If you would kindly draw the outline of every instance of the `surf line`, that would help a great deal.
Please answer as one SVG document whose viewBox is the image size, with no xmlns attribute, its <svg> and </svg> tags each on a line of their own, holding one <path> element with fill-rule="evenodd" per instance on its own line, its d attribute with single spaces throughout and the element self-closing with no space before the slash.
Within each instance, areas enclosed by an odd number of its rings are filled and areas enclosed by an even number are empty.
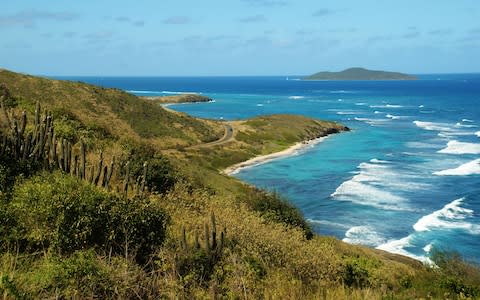
<svg viewBox="0 0 480 300">
<path fill-rule="evenodd" d="M 255 157 L 246 161 L 233 165 L 223 170 L 223 173 L 227 175 L 233 175 L 238 173 L 242 170 L 270 162 L 279 159 L 297 155 L 307 149 L 312 147 L 317 144 L 323 141 L 331 135 L 325 136 L 310 140 L 297 143 L 290 147 L 284 150 L 277 152 L 265 155 Z"/>
</svg>

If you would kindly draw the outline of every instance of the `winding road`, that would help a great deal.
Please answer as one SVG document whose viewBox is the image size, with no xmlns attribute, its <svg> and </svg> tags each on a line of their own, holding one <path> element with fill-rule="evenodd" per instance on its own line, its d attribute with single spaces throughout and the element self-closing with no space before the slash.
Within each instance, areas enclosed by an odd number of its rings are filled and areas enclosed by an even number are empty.
<svg viewBox="0 0 480 300">
<path fill-rule="evenodd" d="M 225 132 L 223 136 L 219 139 L 218 140 L 207 143 L 200 144 L 189 147 L 187 148 L 189 149 L 193 149 L 205 147 L 211 147 L 221 145 L 226 143 L 232 140 L 233 138 L 234 132 L 233 128 L 230 124 L 226 123 L 223 124 Z"/>
</svg>

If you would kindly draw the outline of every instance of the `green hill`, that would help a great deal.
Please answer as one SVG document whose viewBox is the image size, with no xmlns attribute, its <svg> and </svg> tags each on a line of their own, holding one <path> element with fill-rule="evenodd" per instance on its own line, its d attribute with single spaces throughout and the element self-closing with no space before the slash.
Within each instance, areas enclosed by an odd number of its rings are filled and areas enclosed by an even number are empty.
<svg viewBox="0 0 480 300">
<path fill-rule="evenodd" d="M 319 72 L 309 76 L 302 78 L 305 80 L 413 80 L 417 79 L 416 77 L 411 75 L 395 72 L 378 71 L 363 69 L 365 68 L 351 68 L 338 72 Z"/>
<path fill-rule="evenodd" d="M 226 167 L 256 156 L 283 150 L 298 142 L 347 130 L 340 124 L 291 115 L 275 115 L 225 123 L 198 119 L 163 109 L 159 104 L 113 89 L 106 89 L 86 84 L 41 78 L 0 70 L 0 221 L 0 294 L 5 299 L 96 298 L 109 299 L 357 299 L 474 298 L 480 296 L 480 274 L 477 268 L 467 264 L 456 255 L 439 253 L 433 258 L 438 267 L 432 268 L 412 259 L 361 246 L 349 245 L 334 238 L 315 235 L 299 211 L 279 195 L 259 190 L 221 172 Z"/>
</svg>

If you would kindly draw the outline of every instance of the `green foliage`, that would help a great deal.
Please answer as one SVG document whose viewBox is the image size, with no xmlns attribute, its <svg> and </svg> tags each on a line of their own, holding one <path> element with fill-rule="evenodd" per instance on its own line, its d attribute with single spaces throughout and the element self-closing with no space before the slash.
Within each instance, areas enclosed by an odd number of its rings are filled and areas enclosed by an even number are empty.
<svg viewBox="0 0 480 300">
<path fill-rule="evenodd" d="M 81 140 L 88 146 L 92 146 L 96 141 L 114 138 L 113 137 L 109 130 L 99 125 L 99 124 L 90 122 L 84 123 L 71 111 L 65 108 L 57 108 L 52 111 L 52 115 L 55 121 L 55 131 L 57 138 L 64 138 L 74 144 Z"/>
<path fill-rule="evenodd" d="M 18 104 L 17 98 L 12 95 L 10 91 L 6 85 L 2 83 L 1 85 L 0 83 L 0 101 L 3 101 L 3 106 L 4 104 L 5 108 L 12 108 L 17 106 Z"/>
<path fill-rule="evenodd" d="M 173 167 L 168 159 L 160 154 L 151 147 L 145 144 L 133 146 L 132 147 L 126 146 L 129 155 L 120 161 L 121 168 L 120 171 L 122 175 L 125 175 L 126 170 L 125 166 L 127 161 L 129 164 L 129 170 L 132 177 L 137 178 L 143 174 L 144 167 L 143 166 L 146 161 L 148 165 L 147 179 L 146 179 L 147 187 L 152 191 L 159 193 L 164 193 L 171 189 L 179 179 L 179 175 Z"/>
<path fill-rule="evenodd" d="M 77 250 L 93 247 L 126 255 L 132 254 L 140 262 L 145 262 L 148 258 L 164 240 L 167 218 L 164 212 L 146 199 L 136 199 L 128 200 L 106 192 L 71 176 L 56 172 L 52 174 L 45 173 L 35 176 L 16 187 L 9 208 L 18 223 L 16 239 L 24 246 L 26 251 L 34 251 L 38 249 L 52 249 L 59 253 L 72 253 Z"/>
<path fill-rule="evenodd" d="M 10 278 L 7 274 L 2 274 L 0 277 L 0 295 L 2 295 L 4 299 L 9 299 L 9 297 L 13 298 L 14 299 L 24 299 L 24 295 L 19 292 L 15 283 L 14 280 Z"/>
<path fill-rule="evenodd" d="M 182 230 L 181 249 L 175 259 L 175 264 L 176 272 L 186 285 L 191 285 L 194 283 L 201 285 L 208 282 L 213 273 L 215 267 L 222 257 L 224 248 L 226 229 L 222 230 L 217 237 L 217 227 L 214 213 L 212 211 L 210 227 L 206 222 L 205 225 L 204 239 L 201 244 L 198 237 L 198 233 L 195 233 L 195 241 L 190 246 L 185 229 Z"/>
<path fill-rule="evenodd" d="M 288 225 L 301 228 L 304 232 L 307 239 L 311 239 L 314 235 L 313 231 L 311 227 L 304 218 L 300 210 L 276 193 L 269 193 L 256 188 L 250 188 L 247 192 L 245 200 L 246 204 L 252 209 L 261 213 L 266 219 L 277 222 L 282 222 Z"/>
<path fill-rule="evenodd" d="M 33 159 L 29 159 L 25 161 L 16 161 L 12 159 L 10 154 L 6 153 L 5 155 L 0 155 L 0 194 L 5 196 L 5 201 L 9 200 L 11 192 L 18 178 L 23 178 L 28 177 L 36 173 L 40 169 L 41 165 L 39 162 Z"/>
<path fill-rule="evenodd" d="M 210 278 L 214 269 L 215 263 L 211 258 L 205 249 L 201 248 L 192 248 L 187 251 L 182 251 L 178 256 L 175 261 L 176 270 L 178 275 L 186 286 L 195 284 L 204 285 Z"/>
<path fill-rule="evenodd" d="M 466 263 L 457 252 L 451 252 L 443 251 L 433 248 L 431 255 L 431 259 L 438 268 L 436 271 L 439 275 L 439 285 L 448 291 L 455 294 L 473 298 L 480 297 L 480 267 Z"/>
<path fill-rule="evenodd" d="M 102 298 L 112 297 L 114 293 L 113 287 L 115 286 L 108 269 L 104 266 L 102 261 L 98 259 L 94 251 L 90 249 L 85 251 L 76 251 L 66 258 L 61 258 L 57 257 L 51 258 L 49 262 L 43 266 L 43 273 L 41 278 L 43 285 L 43 289 L 58 289 L 62 295 L 67 298 L 78 297 L 87 297 L 91 295 Z"/>
<path fill-rule="evenodd" d="M 261 262 L 257 259 L 251 256 L 247 256 L 244 260 L 246 261 L 250 269 L 255 276 L 259 279 L 263 279 L 267 274 L 267 272 L 265 268 Z"/>
<path fill-rule="evenodd" d="M 346 261 L 345 266 L 343 277 L 343 281 L 347 286 L 352 287 L 366 287 L 369 283 L 369 278 L 370 274 L 368 268 L 363 260 L 357 259 L 351 259 Z"/>
<path fill-rule="evenodd" d="M 17 224 L 16 220 L 7 208 L 7 204 L 5 203 L 0 194 L 0 221 L 1 219 L 0 226 L 0 253 L 9 249 L 10 244 L 9 241 L 13 240 L 14 229 L 16 228 Z"/>
</svg>

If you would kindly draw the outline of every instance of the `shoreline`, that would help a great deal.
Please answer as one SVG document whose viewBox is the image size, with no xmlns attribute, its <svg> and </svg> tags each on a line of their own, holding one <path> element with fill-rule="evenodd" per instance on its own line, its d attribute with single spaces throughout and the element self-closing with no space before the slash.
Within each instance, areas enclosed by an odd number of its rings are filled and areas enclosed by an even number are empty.
<svg viewBox="0 0 480 300">
<path fill-rule="evenodd" d="M 288 157 L 298 155 L 301 151 L 312 147 L 322 142 L 331 135 L 327 135 L 322 137 L 321 137 L 310 140 L 299 142 L 282 151 L 276 152 L 269 154 L 256 156 L 246 161 L 235 164 L 223 170 L 222 173 L 231 176 L 241 171 L 241 170 L 267 163 L 274 160 Z"/>
</svg>

